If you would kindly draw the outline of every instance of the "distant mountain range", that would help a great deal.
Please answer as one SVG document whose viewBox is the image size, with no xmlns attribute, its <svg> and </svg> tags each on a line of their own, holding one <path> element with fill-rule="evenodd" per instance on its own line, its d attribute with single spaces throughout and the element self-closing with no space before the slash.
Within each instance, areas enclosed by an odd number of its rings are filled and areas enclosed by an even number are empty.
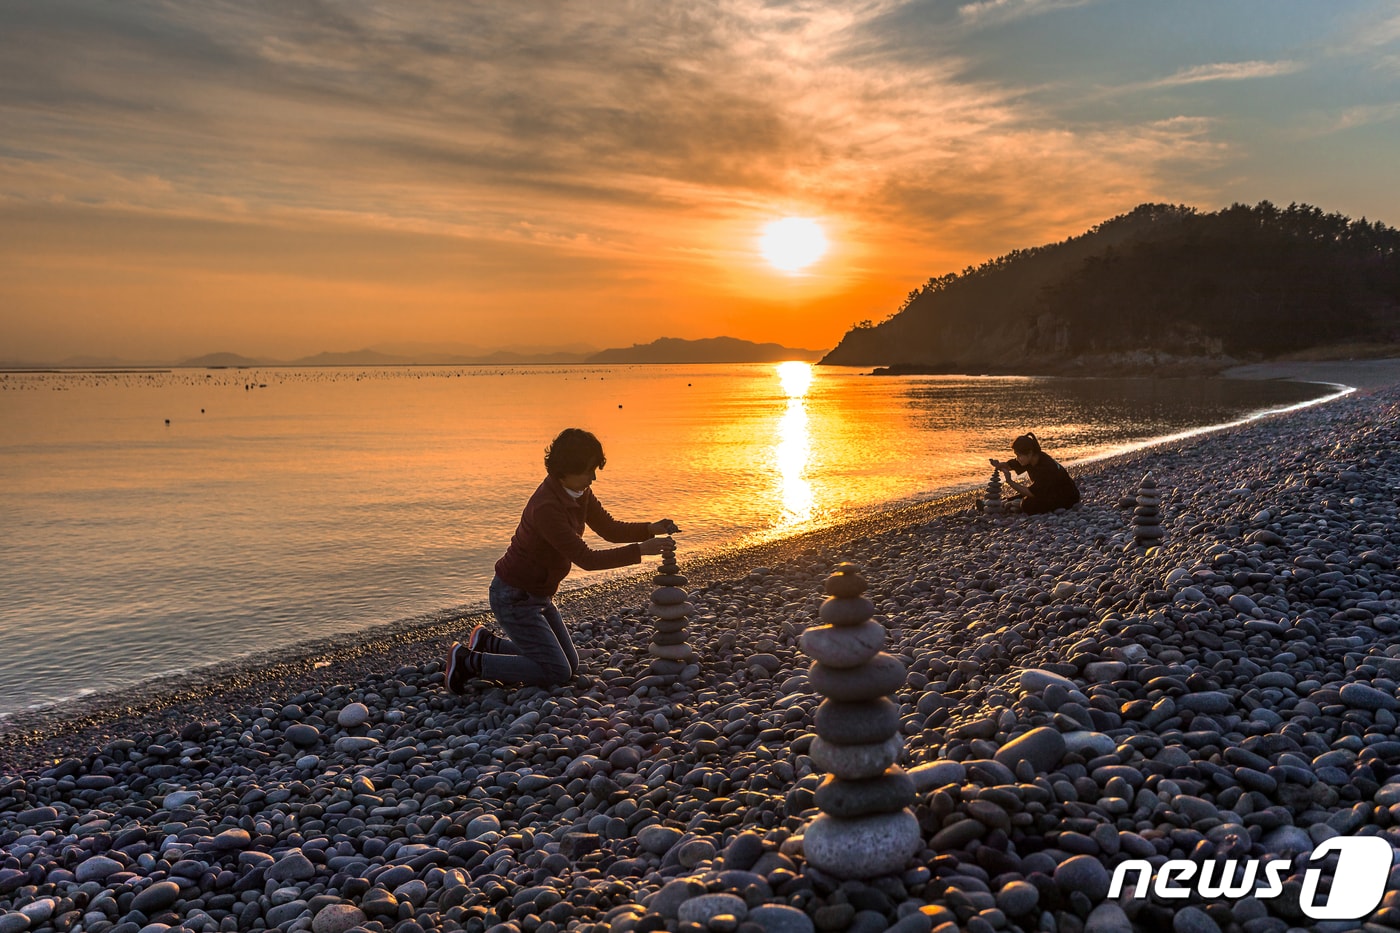
<svg viewBox="0 0 1400 933">
<path fill-rule="evenodd" d="M 622 364 L 637 363 L 660 364 L 714 363 L 749 363 L 795 361 L 817 361 L 825 351 L 786 347 L 775 343 L 754 343 L 729 336 L 694 340 L 662 338 L 645 345 L 605 350 L 588 357 L 587 362 L 602 364 Z"/>
<path fill-rule="evenodd" d="M 102 369 L 128 367 L 151 368 L 237 368 L 282 366 L 501 365 L 543 364 L 714 363 L 772 362 L 791 360 L 815 361 L 824 351 L 789 348 L 773 343 L 760 344 L 728 337 L 694 340 L 663 338 L 648 344 L 600 351 L 577 345 L 557 349 L 539 348 L 515 348 L 490 351 L 458 345 L 440 349 L 426 344 L 401 344 L 342 352 L 326 352 L 291 360 L 251 357 L 231 352 L 217 352 L 178 361 L 135 361 L 116 358 L 72 357 L 53 363 L 0 361 L 0 369 L 69 368 Z"/>
</svg>

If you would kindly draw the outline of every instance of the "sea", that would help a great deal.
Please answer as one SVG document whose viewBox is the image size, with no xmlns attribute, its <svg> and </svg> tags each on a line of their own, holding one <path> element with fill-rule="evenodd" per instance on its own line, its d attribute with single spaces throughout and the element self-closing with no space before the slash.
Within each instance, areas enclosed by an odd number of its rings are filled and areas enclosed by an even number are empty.
<svg viewBox="0 0 1400 933">
<path fill-rule="evenodd" d="M 252 368 L 0 373 L 0 717 L 256 653 L 281 650 L 447 609 L 483 607 L 494 563 L 507 546 L 524 503 L 542 479 L 544 447 L 563 427 L 584 427 L 600 437 L 608 460 L 593 489 L 611 514 L 623 520 L 676 520 L 679 558 L 807 531 L 895 503 L 915 502 L 986 483 L 989 457 L 1008 458 L 1011 438 L 1030 429 L 1066 465 L 1331 396 L 1337 386 L 1216 379 L 1029 378 L 973 376 L 872 376 L 863 370 L 787 363 L 744 365 L 524 366 Z M 599 576 L 576 570 L 566 586 L 585 585 Z"/>
</svg>

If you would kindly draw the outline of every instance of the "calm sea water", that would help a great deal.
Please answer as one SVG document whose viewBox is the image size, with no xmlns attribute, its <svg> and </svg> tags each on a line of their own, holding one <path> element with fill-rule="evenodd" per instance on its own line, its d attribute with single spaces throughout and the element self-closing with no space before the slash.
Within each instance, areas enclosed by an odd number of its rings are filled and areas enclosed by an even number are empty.
<svg viewBox="0 0 1400 933">
<path fill-rule="evenodd" d="M 631 520 L 677 519 L 683 553 L 802 531 L 862 509 L 986 480 L 988 456 L 1007 457 L 1011 437 L 1029 428 L 1065 463 L 1192 427 L 1218 423 L 1327 394 L 1321 386 L 1216 380 L 1091 380 L 947 377 L 872 378 L 853 370 L 786 365 L 725 366 L 180 370 L 160 373 L 0 373 L 0 715 L 230 658 L 457 606 L 479 605 L 525 501 L 542 478 L 542 448 L 564 426 L 583 426 L 600 435 L 609 460 L 594 489 L 615 517 Z M 576 570 L 574 586 L 594 577 Z"/>
</svg>

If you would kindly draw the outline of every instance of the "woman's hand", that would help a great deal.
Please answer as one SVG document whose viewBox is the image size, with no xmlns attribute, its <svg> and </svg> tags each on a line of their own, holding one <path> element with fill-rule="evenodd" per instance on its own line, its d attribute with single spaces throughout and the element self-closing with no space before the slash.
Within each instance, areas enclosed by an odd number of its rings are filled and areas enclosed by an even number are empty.
<svg viewBox="0 0 1400 933">
<path fill-rule="evenodd" d="M 674 550 L 676 546 L 674 540 L 669 537 L 656 537 L 639 543 L 640 552 L 642 556 L 654 556 L 659 555 L 668 550 Z"/>
<path fill-rule="evenodd" d="M 654 535 L 669 535 L 679 533 L 680 529 L 673 520 L 667 518 L 649 524 L 649 531 Z"/>
</svg>

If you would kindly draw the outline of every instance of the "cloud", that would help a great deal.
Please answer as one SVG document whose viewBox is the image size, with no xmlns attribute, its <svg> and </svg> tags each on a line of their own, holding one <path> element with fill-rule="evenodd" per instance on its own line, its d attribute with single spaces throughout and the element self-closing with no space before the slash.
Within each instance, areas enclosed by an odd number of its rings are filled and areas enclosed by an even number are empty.
<svg viewBox="0 0 1400 933">
<path fill-rule="evenodd" d="M 1360 105 L 1346 108 L 1337 114 L 1328 116 L 1316 132 L 1321 135 L 1343 131 L 1363 126 L 1391 121 L 1400 116 L 1400 102 L 1371 105 Z"/>
<path fill-rule="evenodd" d="M 866 250 L 844 274 L 913 278 L 1069 234 L 1144 200 L 1180 200 L 1207 193 L 1190 180 L 1232 154 L 1213 140 L 1217 124 L 1182 116 L 1059 117 L 1072 90 L 1035 95 L 992 67 L 996 44 L 964 41 L 984 26 L 1081 6 L 1084 0 L 860 0 L 715 0 L 693 4 L 583 4 L 554 0 L 525 4 L 464 4 L 451 0 L 359 5 L 293 0 L 50 0 L 0 7 L 0 211 L 49 210 L 54 230 L 93 215 L 98 229 L 140 228 L 143 269 L 159 270 L 163 231 L 206 223 L 177 258 L 192 269 L 202 248 L 216 268 L 223 242 L 250 276 L 263 267 L 283 280 L 387 275 L 382 259 L 421 254 L 444 266 L 411 264 L 420 276 L 503 296 L 541 265 L 586 270 L 588 287 L 630 289 L 638 320 L 651 326 L 658 295 L 709 289 L 721 267 L 742 263 L 748 231 L 777 212 L 830 215 Z M 1187 69 L 1160 86 L 1286 74 L 1290 62 L 1246 62 Z M 325 241 L 345 250 L 340 263 L 315 244 Z"/>
<path fill-rule="evenodd" d="M 978 0 L 978 2 L 967 3 L 958 7 L 958 13 L 963 22 L 980 26 L 1004 23 L 1032 16 L 1042 15 L 1089 4 L 1095 0 Z"/>
<path fill-rule="evenodd" d="M 1300 62 L 1286 61 L 1254 61 L 1219 63 L 1196 66 L 1179 71 L 1168 77 L 1134 86 L 1140 88 L 1170 87 L 1220 81 L 1230 81 L 1249 80 L 1291 74 L 1302 70 L 1305 66 Z"/>
</svg>

